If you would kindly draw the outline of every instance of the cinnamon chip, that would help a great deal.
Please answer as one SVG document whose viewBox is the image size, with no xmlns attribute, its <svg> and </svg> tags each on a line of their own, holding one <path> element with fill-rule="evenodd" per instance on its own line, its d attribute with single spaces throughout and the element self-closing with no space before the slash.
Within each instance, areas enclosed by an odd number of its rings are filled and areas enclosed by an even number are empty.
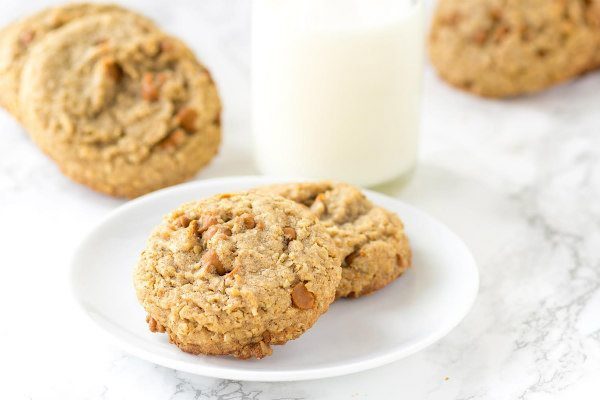
<svg viewBox="0 0 600 400">
<path fill-rule="evenodd" d="M 313 293 L 307 290 L 307 289 L 303 283 L 297 283 L 292 290 L 291 297 L 293 305 L 298 308 L 304 310 L 308 310 L 313 308 L 315 304 L 315 297 Z"/>
<path fill-rule="evenodd" d="M 204 215 L 201 219 L 201 223 L 198 228 L 198 233 L 201 234 L 205 232 L 209 228 L 212 226 L 217 224 L 218 222 L 217 218 L 214 216 L 210 216 Z"/>
<path fill-rule="evenodd" d="M 141 92 L 143 99 L 152 102 L 158 100 L 159 96 L 159 90 L 160 88 L 154 78 L 154 73 L 148 72 L 142 76 Z"/>
<path fill-rule="evenodd" d="M 185 141 L 186 133 L 180 129 L 176 129 L 167 136 L 159 145 L 162 148 L 168 150 L 172 150 L 176 148 L 183 143 L 184 139 Z"/>
<path fill-rule="evenodd" d="M 105 58 L 103 61 L 103 67 L 106 75 L 115 81 L 115 82 L 119 82 L 123 75 L 123 71 L 120 65 L 112 58 Z"/>
<path fill-rule="evenodd" d="M 355 251 L 346 256 L 344 260 L 343 266 L 349 266 L 359 254 L 359 251 Z"/>
<path fill-rule="evenodd" d="M 161 325 L 153 318 L 148 315 L 146 318 L 146 322 L 148 323 L 150 331 L 153 332 L 158 332 L 163 333 L 165 332 L 165 328 Z"/>
<path fill-rule="evenodd" d="M 187 216 L 183 215 L 176 220 L 176 225 L 182 227 L 187 228 L 189 225 L 191 221 Z"/>
<path fill-rule="evenodd" d="M 215 270 L 213 271 L 222 276 L 227 272 L 223 266 L 223 265 L 219 259 L 217 253 L 213 250 L 208 250 L 202 257 L 201 262 L 205 269 Z"/>
<path fill-rule="evenodd" d="M 248 229 L 253 229 L 256 225 L 256 223 L 252 215 L 247 214 L 243 216 L 242 215 L 244 227 L 245 226 Z"/>
<path fill-rule="evenodd" d="M 263 340 L 262 341 L 267 344 L 271 342 L 272 337 L 269 331 L 264 331 L 262 335 Z"/>
<path fill-rule="evenodd" d="M 195 123 L 197 116 L 197 114 L 195 110 L 189 107 L 184 107 L 177 113 L 176 118 L 178 125 L 187 131 L 191 132 L 195 131 L 196 127 Z"/>
<path fill-rule="evenodd" d="M 397 254 L 396 257 L 397 264 L 400 266 L 403 266 L 404 262 L 403 264 L 403 259 L 401 255 L 399 254 Z"/>
<path fill-rule="evenodd" d="M 296 231 L 291 227 L 284 227 L 283 230 L 284 238 L 285 238 L 287 242 L 289 242 L 296 239 L 297 235 L 296 236 Z"/>
<path fill-rule="evenodd" d="M 202 234 L 202 238 L 206 240 L 207 241 L 211 239 L 218 231 L 218 226 L 214 225 L 212 226 L 211 226 Z"/>
</svg>

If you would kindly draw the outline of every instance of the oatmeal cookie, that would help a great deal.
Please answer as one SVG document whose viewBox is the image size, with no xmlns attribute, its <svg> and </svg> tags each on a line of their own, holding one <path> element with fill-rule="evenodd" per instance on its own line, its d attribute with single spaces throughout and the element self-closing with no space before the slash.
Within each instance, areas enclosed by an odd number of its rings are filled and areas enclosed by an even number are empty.
<svg viewBox="0 0 600 400">
<path fill-rule="evenodd" d="M 254 193 L 221 194 L 220 195 L 183 205 L 166 216 L 163 221 L 152 233 L 134 273 L 134 283 L 138 299 L 148 313 L 147 321 L 151 330 L 168 334 L 171 341 L 183 350 L 194 354 L 233 355 L 239 358 L 262 357 L 272 354 L 270 344 L 282 344 L 299 336 L 313 325 L 319 316 L 325 312 L 333 300 L 341 272 L 339 255 L 331 238 L 310 212 L 292 201 L 277 196 Z"/>
<path fill-rule="evenodd" d="M 441 77 L 456 87 L 487 97 L 507 97 L 538 91 L 576 76 L 598 65 L 598 61 L 594 61 L 600 39 L 600 1 L 562 0 L 440 0 L 432 22 L 429 38 L 429 52 L 431 60 Z"/>
<path fill-rule="evenodd" d="M 411 266 L 411 251 L 408 240 L 405 234 L 403 224 L 396 214 L 375 205 L 368 200 L 360 190 L 348 184 L 327 182 L 312 182 L 266 186 L 256 190 L 282 196 L 301 204 L 317 216 L 334 240 L 340 251 L 342 259 L 342 278 L 337 289 L 336 297 L 357 297 L 368 294 L 385 286 L 397 278 Z"/>
<path fill-rule="evenodd" d="M 135 16 L 124 14 L 102 14 L 81 18 L 48 35 L 33 48 L 23 68 L 19 100 L 28 106 L 22 108 L 22 120 L 34 141 L 53 159 L 67 176 L 98 191 L 121 197 L 133 197 L 189 179 L 214 157 L 220 142 L 220 103 L 217 91 L 209 73 L 182 42 L 139 23 Z"/>
<path fill-rule="evenodd" d="M 0 33 L 0 104 L 13 114 L 18 117 L 18 97 L 22 67 L 32 47 L 43 39 L 47 33 L 54 31 L 81 17 L 103 13 L 127 13 L 133 15 L 131 12 L 115 5 L 105 4 L 98 4 L 79 3 L 49 8 L 8 25 Z M 143 17 L 136 16 L 140 22 L 152 26 L 151 22 Z"/>
</svg>

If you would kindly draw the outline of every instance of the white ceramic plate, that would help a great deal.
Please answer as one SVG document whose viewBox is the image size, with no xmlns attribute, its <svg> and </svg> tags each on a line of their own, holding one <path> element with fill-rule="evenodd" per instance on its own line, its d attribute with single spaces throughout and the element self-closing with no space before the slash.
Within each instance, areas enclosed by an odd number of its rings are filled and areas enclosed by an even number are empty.
<svg viewBox="0 0 600 400">
<path fill-rule="evenodd" d="M 76 300 L 88 316 L 126 351 L 157 364 L 188 372 L 219 378 L 261 381 L 286 381 L 322 378 L 347 374 L 383 365 L 421 350 L 444 336 L 460 322 L 470 309 L 478 290 L 478 272 L 473 257 L 462 241 L 446 227 L 424 213 L 395 199 L 373 192 L 365 191 L 372 201 L 398 213 L 405 223 L 413 250 L 413 268 L 386 288 L 364 298 L 336 301 L 307 333 L 283 346 L 275 346 L 273 355 L 261 360 L 238 360 L 231 357 L 197 356 L 186 354 L 168 342 L 166 335 L 150 333 L 145 322 L 145 313 L 136 300 L 132 283 L 132 270 L 151 230 L 167 212 L 184 202 L 223 192 L 236 191 L 276 182 L 270 179 L 255 177 L 235 177 L 194 182 L 162 190 L 127 203 L 110 213 L 82 242 L 75 253 L 72 264 L 72 283 Z"/>
</svg>

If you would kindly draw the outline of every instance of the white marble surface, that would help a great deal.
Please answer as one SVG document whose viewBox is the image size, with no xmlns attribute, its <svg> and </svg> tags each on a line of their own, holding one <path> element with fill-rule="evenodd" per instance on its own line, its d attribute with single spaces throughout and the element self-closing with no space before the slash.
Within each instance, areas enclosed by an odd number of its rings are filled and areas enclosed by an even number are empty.
<svg viewBox="0 0 600 400">
<path fill-rule="evenodd" d="M 442 341 L 427 350 L 393 364 L 351 376 L 307 382 L 273 384 L 223 381 L 195 376 L 156 366 L 122 353 L 82 319 L 72 305 L 67 282 L 67 264 L 73 248 L 83 234 L 106 213 L 123 202 L 88 191 L 61 176 L 54 165 L 35 148 L 20 127 L 6 114 L 0 111 L 0 248 L 2 253 L 0 288 L 0 399 L 209 399 L 232 400 L 405 398 L 410 399 L 592 399 L 600 393 L 600 91 L 600 72 L 536 96 L 510 101 L 487 101 L 460 93 L 442 84 L 428 67 L 426 75 L 421 162 L 412 182 L 403 190 L 389 186 L 383 190 L 416 205 L 443 220 L 466 240 L 478 260 L 482 280 L 479 298 L 465 321 Z M 183 37 L 211 67 L 222 91 L 225 105 L 225 142 L 220 157 L 197 178 L 255 173 L 249 148 L 249 0 L 153 1 L 132 0 L 126 3 L 157 19 L 164 28 Z M 30 2 L 4 0 L 0 24 L 39 7 L 47 1 Z"/>
</svg>

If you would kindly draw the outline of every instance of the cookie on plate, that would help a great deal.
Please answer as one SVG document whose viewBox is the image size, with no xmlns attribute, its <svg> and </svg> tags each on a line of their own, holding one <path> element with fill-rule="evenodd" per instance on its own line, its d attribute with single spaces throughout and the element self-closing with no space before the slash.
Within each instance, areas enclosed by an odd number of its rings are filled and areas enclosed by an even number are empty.
<svg viewBox="0 0 600 400">
<path fill-rule="evenodd" d="M 134 282 L 138 299 L 148 313 L 147 321 L 151 330 L 168 334 L 171 341 L 183 350 L 194 354 L 233 355 L 239 358 L 263 357 L 272 353 L 270 344 L 282 344 L 299 336 L 313 325 L 319 316 L 325 312 L 334 298 L 341 271 L 337 249 L 325 229 L 310 212 L 296 203 L 278 196 L 253 193 L 221 194 L 220 195 L 183 205 L 165 217 L 162 223 L 153 231 L 134 273 Z"/>
<path fill-rule="evenodd" d="M 412 255 L 408 240 L 405 234 L 403 223 L 397 215 L 381 207 L 375 205 L 356 187 L 346 184 L 328 181 L 274 185 L 256 189 L 260 192 L 265 192 L 279 195 L 301 204 L 315 215 L 325 227 L 334 240 L 340 251 L 342 259 L 342 277 L 337 289 L 336 297 L 357 297 L 368 294 L 385 286 L 397 278 L 411 266 Z"/>
<path fill-rule="evenodd" d="M 115 5 L 78 3 L 49 8 L 6 26 L 0 33 L 0 104 L 16 116 L 18 116 L 18 97 L 20 82 L 21 70 L 31 48 L 45 37 L 47 33 L 54 31 L 81 17 L 103 13 L 126 13 L 131 14 L 131 12 Z M 149 25 L 153 25 L 150 21 L 138 15 L 138 19 L 142 20 Z"/>
<path fill-rule="evenodd" d="M 81 18 L 54 32 L 50 33 L 32 49 L 21 74 L 20 103 L 28 105 L 21 110 L 22 120 L 35 142 L 53 159 L 67 176 L 100 192 L 121 197 L 133 197 L 189 179 L 211 160 L 216 153 L 220 142 L 220 103 L 216 88 L 209 73 L 196 59 L 191 51 L 179 40 L 156 31 L 134 16 L 126 14 L 105 13 Z"/>
<path fill-rule="evenodd" d="M 600 40 L 599 22 L 600 18 L 600 3 L 596 0 L 587 2 L 576 0 L 440 0 L 432 22 L 429 38 L 429 52 L 431 60 L 441 77 L 456 87 L 487 97 L 506 97 L 538 91 L 576 76 L 596 66 L 593 59 Z"/>
</svg>

